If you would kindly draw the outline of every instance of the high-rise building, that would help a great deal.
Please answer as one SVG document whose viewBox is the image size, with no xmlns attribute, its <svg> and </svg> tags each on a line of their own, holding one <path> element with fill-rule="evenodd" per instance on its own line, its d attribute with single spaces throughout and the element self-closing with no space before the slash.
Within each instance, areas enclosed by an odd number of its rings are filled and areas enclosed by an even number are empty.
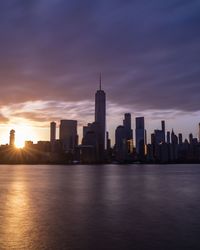
<svg viewBox="0 0 200 250">
<path fill-rule="evenodd" d="M 170 153 L 170 160 L 172 161 L 177 160 L 178 154 L 178 138 L 176 134 L 174 133 L 173 128 L 171 134 L 171 138 Z"/>
<path fill-rule="evenodd" d="M 50 125 L 50 142 L 53 143 L 55 142 L 56 138 L 56 123 L 55 122 L 51 122 Z"/>
<path fill-rule="evenodd" d="M 95 122 L 91 123 L 88 123 L 88 125 L 83 127 L 83 135 L 81 151 L 81 161 L 84 163 L 88 163 L 101 162 L 100 155 L 99 150 L 100 152 L 100 147 L 99 149 L 100 143 L 99 124 Z"/>
<path fill-rule="evenodd" d="M 88 125 L 83 127 L 83 134 L 82 145 L 92 146 L 94 147 L 96 152 L 98 153 L 99 149 L 98 147 L 99 145 L 99 124 L 95 122 L 91 123 L 88 123 Z"/>
<path fill-rule="evenodd" d="M 116 158 L 118 161 L 122 161 L 125 160 L 127 149 L 126 136 L 126 132 L 125 127 L 120 125 L 120 126 L 117 127 L 115 131 L 115 144 Z"/>
<path fill-rule="evenodd" d="M 10 146 L 14 146 L 15 144 L 15 130 L 12 129 L 10 132 L 10 140 L 9 144 Z"/>
<path fill-rule="evenodd" d="M 125 136 L 127 147 L 128 153 L 132 153 L 133 149 L 133 132 L 131 128 L 131 114 L 129 113 L 125 113 L 124 117 L 123 124 L 125 131 Z"/>
<path fill-rule="evenodd" d="M 59 138 L 62 144 L 63 150 L 66 151 L 71 151 L 75 149 L 75 148 L 78 144 L 77 126 L 77 121 L 75 120 L 61 120 L 60 123 L 60 129 Z"/>
<path fill-rule="evenodd" d="M 136 117 L 136 151 L 140 158 L 144 157 L 145 151 L 145 130 L 144 121 L 144 117 Z"/>
<path fill-rule="evenodd" d="M 165 140 L 163 130 L 154 130 L 155 136 L 155 142 L 156 144 L 160 144 L 164 143 Z"/>
<path fill-rule="evenodd" d="M 127 140 L 129 140 L 133 139 L 133 133 L 131 127 L 131 114 L 129 113 L 125 113 L 124 116 L 123 125 L 125 129 L 125 135 Z"/>
<path fill-rule="evenodd" d="M 161 122 L 161 127 L 163 134 L 163 144 L 165 141 L 165 121 L 163 119 Z"/>
<path fill-rule="evenodd" d="M 50 125 L 50 140 L 51 148 L 51 152 L 54 152 L 56 147 L 56 123 L 55 122 L 51 122 Z"/>
<path fill-rule="evenodd" d="M 179 133 L 178 136 L 178 143 L 180 146 L 183 142 L 183 137 L 181 133 Z"/>
<path fill-rule="evenodd" d="M 172 128 L 171 137 L 171 143 L 175 145 L 179 144 L 178 143 L 178 138 L 174 132 Z"/>
<path fill-rule="evenodd" d="M 89 122 L 87 126 L 83 126 L 83 139 L 86 135 L 91 129 L 92 124 L 90 123 Z"/>
<path fill-rule="evenodd" d="M 101 85 L 101 74 L 100 77 L 100 86 L 95 95 L 95 122 L 99 124 L 99 152 L 100 160 L 103 161 L 104 161 L 106 145 L 106 95 L 104 91 L 102 90 Z"/>
<path fill-rule="evenodd" d="M 167 131 L 167 144 L 170 144 L 170 131 Z"/>
<path fill-rule="evenodd" d="M 189 135 L 189 141 L 191 145 L 193 142 L 193 134 L 191 132 Z"/>
</svg>

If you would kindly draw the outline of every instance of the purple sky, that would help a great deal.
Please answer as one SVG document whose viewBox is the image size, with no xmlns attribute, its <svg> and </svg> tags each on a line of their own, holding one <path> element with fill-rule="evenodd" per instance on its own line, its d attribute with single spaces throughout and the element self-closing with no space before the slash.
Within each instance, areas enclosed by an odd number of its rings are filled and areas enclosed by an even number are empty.
<svg viewBox="0 0 200 250">
<path fill-rule="evenodd" d="M 185 137 L 191 131 L 196 137 L 198 124 L 200 120 L 200 55 L 200 0 L 184 0 L 134 0 L 103 0 L 99 1 L 63 0 L 0 0 L 0 7 L 0 129 L 0 143 L 5 142 L 10 128 L 22 124 L 33 127 L 36 132 L 37 136 L 29 139 L 48 139 L 48 125 L 50 121 L 64 119 L 78 119 L 80 127 L 84 124 L 93 120 L 94 104 L 94 94 L 98 86 L 98 77 L 101 70 L 103 78 L 103 87 L 107 94 L 108 108 L 108 127 L 113 138 L 114 128 L 122 122 L 124 112 L 132 112 L 133 122 L 136 115 L 144 115 L 146 119 L 146 126 L 149 133 L 155 128 L 160 128 L 160 119 L 165 119 L 170 130 L 174 128 L 176 133 L 183 131 Z"/>
</svg>

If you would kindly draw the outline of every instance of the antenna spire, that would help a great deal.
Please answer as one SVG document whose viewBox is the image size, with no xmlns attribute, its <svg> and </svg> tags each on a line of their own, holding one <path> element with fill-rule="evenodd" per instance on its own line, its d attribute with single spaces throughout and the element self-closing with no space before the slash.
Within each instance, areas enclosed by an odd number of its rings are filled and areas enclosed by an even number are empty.
<svg viewBox="0 0 200 250">
<path fill-rule="evenodd" d="M 99 89 L 101 90 L 102 81 L 101 78 L 101 72 L 100 72 L 99 85 Z"/>
</svg>

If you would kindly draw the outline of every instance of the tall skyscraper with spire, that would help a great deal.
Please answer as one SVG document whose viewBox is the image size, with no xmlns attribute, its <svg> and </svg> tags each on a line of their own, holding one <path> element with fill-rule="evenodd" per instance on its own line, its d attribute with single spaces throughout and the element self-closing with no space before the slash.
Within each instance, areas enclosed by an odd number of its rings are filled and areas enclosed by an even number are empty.
<svg viewBox="0 0 200 250">
<path fill-rule="evenodd" d="M 106 135 L 106 95 L 104 91 L 102 89 L 102 82 L 101 75 L 100 73 L 99 86 L 99 91 L 98 89 L 95 95 L 95 122 L 98 124 L 99 128 L 99 155 L 100 161 L 104 161 L 104 156 L 106 145 L 106 139 L 105 141 Z"/>
</svg>

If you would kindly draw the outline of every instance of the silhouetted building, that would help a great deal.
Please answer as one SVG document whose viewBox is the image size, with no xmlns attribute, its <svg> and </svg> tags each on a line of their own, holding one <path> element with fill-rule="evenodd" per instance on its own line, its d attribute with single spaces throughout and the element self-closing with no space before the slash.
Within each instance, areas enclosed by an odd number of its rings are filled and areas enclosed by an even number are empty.
<svg viewBox="0 0 200 250">
<path fill-rule="evenodd" d="M 180 146 L 183 142 L 183 138 L 181 133 L 179 133 L 178 136 L 178 143 Z"/>
<path fill-rule="evenodd" d="M 95 122 L 91 123 L 88 123 L 88 125 L 83 127 L 83 133 L 82 146 L 80 147 L 81 153 L 81 161 L 82 163 L 86 163 L 101 162 L 102 159 L 100 153 L 100 134 L 99 132 L 100 128 L 99 123 Z"/>
<path fill-rule="evenodd" d="M 98 91 L 96 92 L 95 97 L 95 122 L 99 124 L 99 152 L 100 160 L 103 162 L 105 158 L 106 140 L 106 96 L 105 92 L 101 89 L 101 74 L 100 76 L 100 87 Z"/>
<path fill-rule="evenodd" d="M 131 162 L 133 159 L 133 132 L 131 128 L 131 114 L 127 113 L 124 116 L 123 125 L 118 126 L 115 131 L 115 144 L 114 151 L 115 157 L 118 162 Z"/>
<path fill-rule="evenodd" d="M 106 135 L 106 142 L 107 140 L 106 145 L 107 145 L 106 152 L 106 156 L 107 162 L 110 162 L 112 157 L 112 151 L 113 153 L 111 145 L 111 140 L 109 136 L 109 132 L 107 130 Z"/>
<path fill-rule="evenodd" d="M 192 144 L 193 142 L 193 134 L 191 132 L 189 135 L 189 143 Z"/>
<path fill-rule="evenodd" d="M 57 153 L 61 153 L 63 148 L 62 145 L 62 144 L 61 140 L 55 140 L 54 145 L 54 151 L 53 152 Z"/>
<path fill-rule="evenodd" d="M 152 133 L 151 136 L 151 144 L 154 145 L 155 143 L 155 133 Z"/>
<path fill-rule="evenodd" d="M 151 144 L 153 143 L 147 145 L 147 154 L 146 158 L 148 162 L 154 162 L 155 161 L 154 150 L 154 145 L 156 144 Z M 153 136 L 151 136 L 151 139 L 153 139 Z M 153 133 L 152 135 L 154 135 Z"/>
<path fill-rule="evenodd" d="M 62 144 L 62 147 L 65 152 L 73 151 L 78 144 L 77 126 L 77 121 L 75 120 L 61 120 L 60 123 L 60 129 L 59 138 Z"/>
<path fill-rule="evenodd" d="M 25 148 L 24 146 L 25 149 L 32 148 L 33 148 L 33 141 L 25 141 Z"/>
<path fill-rule="evenodd" d="M 14 146 L 15 144 L 15 130 L 11 130 L 10 133 L 10 137 L 9 144 L 10 146 Z"/>
<path fill-rule="evenodd" d="M 161 127 L 163 134 L 163 142 L 165 142 L 165 121 L 163 119 L 161 122 Z"/>
<path fill-rule="evenodd" d="M 170 144 L 170 131 L 167 131 L 167 144 Z"/>
<path fill-rule="evenodd" d="M 169 161 L 169 145 L 167 143 L 163 143 L 158 145 L 159 148 L 159 152 L 158 159 L 160 163 L 168 163 Z"/>
<path fill-rule="evenodd" d="M 38 141 L 36 145 L 35 146 L 37 147 L 35 147 L 38 151 L 42 152 L 46 152 L 46 153 L 51 151 L 51 145 L 49 141 Z"/>
<path fill-rule="evenodd" d="M 93 124 L 89 123 L 88 124 L 87 126 L 83 126 L 83 139 L 86 135 L 88 131 L 89 132 L 91 128 L 91 125 Z"/>
<path fill-rule="evenodd" d="M 129 140 L 133 139 L 133 132 L 131 126 L 131 115 L 130 113 L 126 113 L 124 114 L 123 127 L 124 125 L 126 139 Z"/>
<path fill-rule="evenodd" d="M 172 161 L 176 161 L 178 158 L 178 138 L 174 132 L 172 128 L 171 137 L 171 141 L 169 154 L 170 156 L 170 160 Z"/>
<path fill-rule="evenodd" d="M 156 144 L 160 144 L 165 143 L 165 121 L 161 121 L 161 130 L 158 130 L 158 129 L 154 131 L 155 135 L 155 142 Z"/>
<path fill-rule="evenodd" d="M 155 143 L 157 144 L 161 144 L 165 142 L 165 137 L 163 131 L 164 130 L 156 130 L 154 131 L 155 137 Z"/>
<path fill-rule="evenodd" d="M 132 153 L 133 151 L 133 132 L 131 126 L 131 114 L 129 113 L 125 113 L 124 117 L 123 124 L 125 131 L 125 136 L 127 147 L 128 153 Z"/>
<path fill-rule="evenodd" d="M 145 134 L 144 121 L 144 117 L 136 117 L 136 151 L 139 157 L 142 158 L 144 157 L 145 151 Z"/>
<path fill-rule="evenodd" d="M 115 131 L 115 146 L 116 160 L 120 162 L 122 162 L 126 159 L 127 151 L 127 144 L 126 135 L 126 131 L 125 127 L 120 125 L 120 126 L 117 127 Z"/>
<path fill-rule="evenodd" d="M 166 155 L 164 151 L 166 148 L 167 150 L 167 146 L 163 144 L 165 144 L 165 121 L 161 121 L 161 130 L 158 129 L 154 130 L 154 134 L 151 135 L 151 140 L 153 147 L 153 153 L 155 161 L 163 162 L 167 162 L 166 161 L 168 154 L 168 150 L 166 151 Z M 168 139 L 167 140 L 168 142 Z"/>
<path fill-rule="evenodd" d="M 171 139 L 171 143 L 175 145 L 179 144 L 178 143 L 178 138 L 175 134 L 172 128 Z"/>
<path fill-rule="evenodd" d="M 56 138 L 56 123 L 55 122 L 51 122 L 50 125 L 50 142 L 53 143 L 55 142 Z"/>
<path fill-rule="evenodd" d="M 154 133 L 154 156 L 156 160 L 160 160 L 161 158 L 161 150 L 164 148 L 160 146 L 165 143 L 165 138 L 164 131 L 162 130 L 155 130 Z"/>
<path fill-rule="evenodd" d="M 53 153 L 55 151 L 55 147 L 56 135 L 56 123 L 55 122 L 51 122 L 50 125 L 50 136 L 51 150 Z"/>
</svg>

